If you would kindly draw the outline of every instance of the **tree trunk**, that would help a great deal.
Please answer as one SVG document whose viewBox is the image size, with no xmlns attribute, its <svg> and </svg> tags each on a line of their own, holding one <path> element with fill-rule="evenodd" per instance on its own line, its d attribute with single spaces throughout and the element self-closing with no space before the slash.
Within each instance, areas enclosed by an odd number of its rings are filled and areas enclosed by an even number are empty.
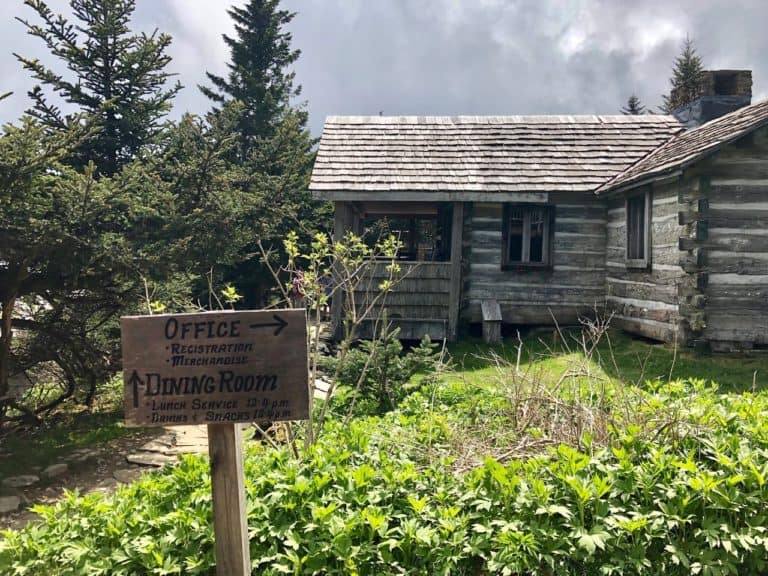
<svg viewBox="0 0 768 576">
<path fill-rule="evenodd" d="M 0 323 L 0 400 L 8 395 L 9 391 L 10 355 L 11 350 L 12 330 L 12 317 L 15 304 L 15 296 L 8 297 L 10 298 L 2 303 L 2 307 Z"/>
</svg>

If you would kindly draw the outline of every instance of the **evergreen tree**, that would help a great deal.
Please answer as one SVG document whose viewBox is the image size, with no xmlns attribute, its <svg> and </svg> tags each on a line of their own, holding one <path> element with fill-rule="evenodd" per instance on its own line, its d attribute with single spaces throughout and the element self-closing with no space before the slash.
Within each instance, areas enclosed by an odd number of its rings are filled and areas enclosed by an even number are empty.
<svg viewBox="0 0 768 576">
<path fill-rule="evenodd" d="M 23 371 L 37 384 L 58 383 L 61 393 L 44 406 L 27 407 L 31 417 L 72 396 L 88 404 L 101 383 L 119 370 L 119 316 L 147 311 L 145 296 L 172 311 L 187 310 L 199 281 L 210 269 L 240 263 L 252 238 L 251 205 L 264 200 L 239 185 L 249 175 L 229 160 L 238 140 L 233 125 L 238 112 L 227 109 L 206 119 L 185 116 L 177 123 L 167 123 L 156 140 L 154 154 L 134 160 L 113 176 L 96 177 L 93 162 L 80 171 L 63 163 L 72 148 L 92 136 L 88 126 L 73 120 L 71 129 L 54 130 L 27 116 L 18 126 L 6 125 L 0 136 L 0 272 L 0 424 L 7 408 L 24 409 L 20 399 L 9 396 L 9 375 Z"/>
<path fill-rule="evenodd" d="M 43 410 L 83 389 L 91 399 L 97 385 L 105 379 L 117 350 L 103 339 L 99 330 L 137 300 L 130 297 L 131 284 L 139 284 L 134 271 L 143 267 L 140 247 L 130 244 L 120 231 L 150 220 L 150 215 L 166 203 L 162 201 L 150 202 L 156 190 L 146 179 L 113 181 L 110 177 L 94 178 L 95 167 L 92 163 L 80 172 L 62 163 L 72 149 L 93 135 L 76 120 L 70 129 L 53 131 L 38 121 L 26 116 L 19 126 L 6 125 L 0 139 L 0 276 L 0 301 L 2 325 L 0 340 L 0 420 L 8 405 L 20 409 L 17 398 L 8 397 L 9 374 L 21 371 L 43 384 L 57 381 L 62 392 L 48 405 L 36 409 Z M 14 345 L 14 335 L 24 332 Z M 119 342 L 119 336 L 111 339 L 112 343 Z"/>
<path fill-rule="evenodd" d="M 178 83 L 170 88 L 166 87 L 170 74 L 164 70 L 171 59 L 166 52 L 172 37 L 155 31 L 151 34 L 133 33 L 129 27 L 136 0 L 70 0 L 70 6 L 76 22 L 72 23 L 63 16 L 54 14 L 43 0 L 24 0 L 36 14 L 40 23 L 19 19 L 26 27 L 29 34 L 42 40 L 50 52 L 71 74 L 61 75 L 37 59 L 14 55 L 41 85 L 37 85 L 29 94 L 34 104 L 29 113 L 50 128 L 63 129 L 73 120 L 51 101 L 44 87 L 81 113 L 85 113 L 96 119 L 99 130 L 76 149 L 66 160 L 68 164 L 81 168 L 93 160 L 100 175 L 112 175 L 129 162 L 148 141 L 158 133 L 162 119 L 170 109 L 172 99 L 181 87 Z"/>
<path fill-rule="evenodd" d="M 314 158 L 313 147 L 315 143 L 307 128 L 308 115 L 304 106 L 293 106 L 291 100 L 300 95 L 301 87 L 294 84 L 295 75 L 290 69 L 301 53 L 291 47 L 292 36 L 285 28 L 296 14 L 280 8 L 280 0 L 249 0 L 241 7 L 233 7 L 228 11 L 235 24 L 235 35 L 223 37 L 231 52 L 226 78 L 208 73 L 212 87 L 200 86 L 201 91 L 212 101 L 214 115 L 228 108 L 239 110 L 236 128 L 239 140 L 237 151 L 231 159 L 246 176 L 241 185 L 251 199 L 247 216 L 253 240 L 247 250 L 252 256 L 246 261 L 234 264 L 224 270 L 225 280 L 238 287 L 244 297 L 241 305 L 255 307 L 264 304 L 263 295 L 275 282 L 261 262 L 258 243 L 281 250 L 282 238 L 300 222 L 305 222 L 310 227 L 322 229 L 330 224 L 330 213 L 325 205 L 313 201 L 307 191 L 309 178 Z"/>
<path fill-rule="evenodd" d="M 245 6 L 229 8 L 228 13 L 235 22 L 235 38 L 223 34 L 224 40 L 230 50 L 231 58 L 228 64 L 229 72 L 226 78 L 208 72 L 207 76 L 214 87 L 199 86 L 202 93 L 214 102 L 215 107 L 233 100 L 241 101 L 244 107 L 238 126 L 241 138 L 240 160 L 246 160 L 259 139 L 270 139 L 277 133 L 279 124 L 289 112 L 300 117 L 299 128 L 305 130 L 307 115 L 303 109 L 291 109 L 290 99 L 300 95 L 301 86 L 294 86 L 295 73 L 288 69 L 300 57 L 300 51 L 291 48 L 292 35 L 284 29 L 294 18 L 296 14 L 279 8 L 280 0 L 249 0 Z"/>
<path fill-rule="evenodd" d="M 693 41 L 687 37 L 683 44 L 681 53 L 675 60 L 672 77 L 670 79 L 671 89 L 669 95 L 663 95 L 663 105 L 661 109 L 666 113 L 670 113 L 676 109 L 689 103 L 696 99 L 701 93 L 704 76 L 704 70 L 701 58 L 696 52 Z"/>
<path fill-rule="evenodd" d="M 645 113 L 645 106 L 641 102 L 639 98 L 633 93 L 629 98 L 625 107 L 621 108 L 621 112 L 626 115 L 641 115 Z"/>
</svg>

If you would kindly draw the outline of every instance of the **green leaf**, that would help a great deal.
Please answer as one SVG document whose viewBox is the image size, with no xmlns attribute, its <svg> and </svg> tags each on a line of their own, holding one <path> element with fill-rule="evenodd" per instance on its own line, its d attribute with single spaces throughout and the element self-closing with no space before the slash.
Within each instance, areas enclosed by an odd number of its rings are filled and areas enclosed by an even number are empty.
<svg viewBox="0 0 768 576">
<path fill-rule="evenodd" d="M 610 535 L 603 531 L 588 532 L 581 532 L 577 540 L 577 543 L 579 547 L 585 550 L 590 554 L 594 554 L 597 549 L 604 550 L 605 548 L 606 542 Z"/>
</svg>

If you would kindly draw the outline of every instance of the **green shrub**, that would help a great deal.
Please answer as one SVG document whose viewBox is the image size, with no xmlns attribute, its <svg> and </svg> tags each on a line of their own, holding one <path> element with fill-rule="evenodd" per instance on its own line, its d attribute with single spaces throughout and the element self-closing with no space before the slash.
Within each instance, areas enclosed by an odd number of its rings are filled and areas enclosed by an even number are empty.
<svg viewBox="0 0 768 576">
<path fill-rule="evenodd" d="M 399 339 L 400 328 L 389 329 L 385 322 L 379 337 L 373 340 L 362 341 L 358 347 L 349 350 L 342 360 L 331 358 L 324 359 L 324 367 L 328 372 L 336 375 L 338 382 L 337 396 L 334 400 L 336 410 L 343 412 L 353 408 L 356 415 L 380 415 L 396 408 L 402 400 L 427 382 L 423 377 L 428 377 L 436 371 L 441 355 L 436 349 L 438 345 L 425 336 L 418 346 L 403 353 L 403 346 Z M 415 374 L 423 374 L 421 379 L 412 379 Z"/>
<path fill-rule="evenodd" d="M 768 449 L 768 394 L 722 395 L 697 383 L 653 384 L 640 398 L 639 410 L 654 411 L 658 418 L 668 417 L 665 407 L 684 401 L 672 420 L 652 434 L 635 424 L 615 425 L 609 446 L 593 448 L 592 454 L 563 444 L 535 455 L 502 463 L 491 458 L 465 472 L 449 448 L 462 433 L 456 411 L 469 405 L 477 389 L 455 385 L 428 398 L 416 391 L 398 409 L 380 417 L 357 419 L 346 425 L 332 421 L 301 461 L 293 458 L 288 450 L 249 445 L 246 458 L 249 525 L 254 574 L 582 574 L 725 575 L 763 574 L 768 568 Z M 70 497 L 55 506 L 39 508 L 44 520 L 19 532 L 6 532 L 0 544 L 0 573 L 62 576 L 94 574 L 210 574 L 213 563 L 209 484 L 206 460 L 187 456 L 179 467 L 158 472 L 107 498 L 100 496 Z"/>
</svg>

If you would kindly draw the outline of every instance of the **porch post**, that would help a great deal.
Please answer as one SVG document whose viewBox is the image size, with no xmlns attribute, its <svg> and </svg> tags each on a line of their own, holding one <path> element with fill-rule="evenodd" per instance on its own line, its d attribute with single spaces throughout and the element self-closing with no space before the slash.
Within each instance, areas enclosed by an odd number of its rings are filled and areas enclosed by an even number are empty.
<svg viewBox="0 0 768 576">
<path fill-rule="evenodd" d="M 334 216 L 333 238 L 336 243 L 342 240 L 346 232 L 350 230 L 350 220 L 349 215 L 350 211 L 348 205 L 344 202 L 338 201 L 333 204 L 335 209 Z M 334 293 L 331 302 L 331 330 L 332 338 L 336 341 L 342 340 L 343 335 L 343 326 L 342 322 L 343 302 L 344 295 L 343 291 L 339 290 Z"/>
<path fill-rule="evenodd" d="M 463 237 L 463 216 L 464 202 L 453 202 L 453 209 L 451 231 L 451 256 L 450 279 L 449 305 L 448 324 L 448 341 L 455 341 L 457 337 L 461 291 L 462 253 L 463 249 L 462 245 Z"/>
</svg>

